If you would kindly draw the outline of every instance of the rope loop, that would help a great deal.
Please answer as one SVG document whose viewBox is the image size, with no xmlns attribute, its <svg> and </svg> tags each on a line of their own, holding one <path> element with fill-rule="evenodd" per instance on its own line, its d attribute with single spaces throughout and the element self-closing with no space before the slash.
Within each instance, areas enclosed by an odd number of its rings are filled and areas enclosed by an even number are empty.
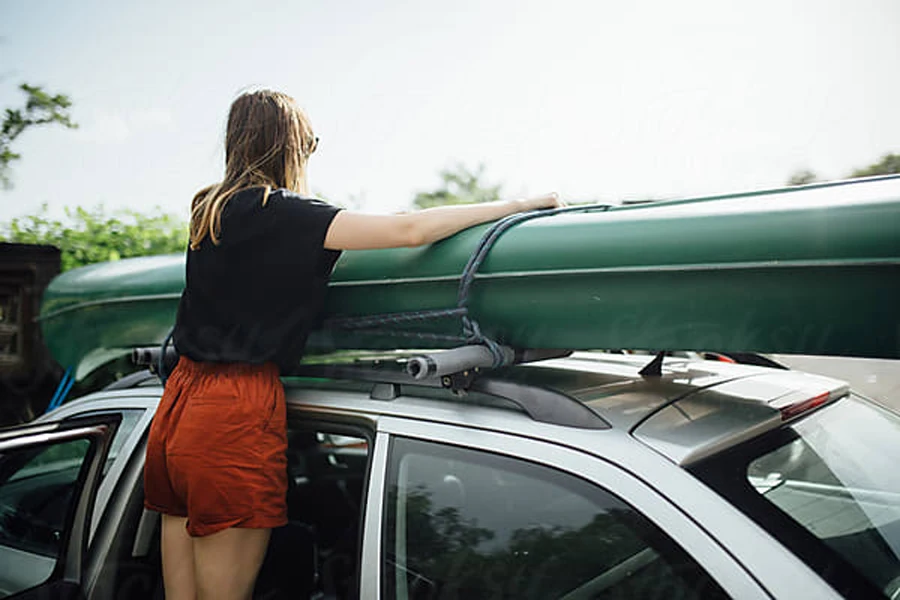
<svg viewBox="0 0 900 600">
<path fill-rule="evenodd" d="M 499 343 L 482 333 L 479 324 L 467 316 L 462 317 L 463 334 L 467 344 L 480 344 L 485 346 L 489 350 L 492 357 L 492 368 L 497 368 L 505 365 L 508 361 L 508 357 Z"/>
</svg>

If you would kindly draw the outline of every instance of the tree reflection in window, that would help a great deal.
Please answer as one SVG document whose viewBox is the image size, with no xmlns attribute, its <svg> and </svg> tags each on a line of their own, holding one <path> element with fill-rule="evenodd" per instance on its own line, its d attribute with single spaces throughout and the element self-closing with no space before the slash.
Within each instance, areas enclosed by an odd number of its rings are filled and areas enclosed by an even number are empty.
<svg viewBox="0 0 900 600">
<path fill-rule="evenodd" d="M 641 515 L 613 495 L 578 478 L 521 460 L 423 442 L 397 439 L 391 453 L 385 532 L 384 597 L 421 599 L 638 598 L 648 597 L 691 598 L 726 597 L 719 587 L 679 547 Z"/>
</svg>

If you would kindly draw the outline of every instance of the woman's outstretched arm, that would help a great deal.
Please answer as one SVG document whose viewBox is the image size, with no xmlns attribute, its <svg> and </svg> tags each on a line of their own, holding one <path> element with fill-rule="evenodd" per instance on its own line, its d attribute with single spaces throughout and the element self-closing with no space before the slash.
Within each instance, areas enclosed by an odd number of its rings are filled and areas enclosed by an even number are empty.
<svg viewBox="0 0 900 600">
<path fill-rule="evenodd" d="M 358 212 L 342 211 L 335 216 L 325 237 L 324 247 L 333 250 L 357 250 L 422 246 L 441 240 L 469 227 L 502 218 L 515 213 L 543 208 L 552 208 L 562 205 L 555 193 L 526 199 L 501 201 L 487 203 L 438 207 L 397 215 L 372 215 Z"/>
</svg>

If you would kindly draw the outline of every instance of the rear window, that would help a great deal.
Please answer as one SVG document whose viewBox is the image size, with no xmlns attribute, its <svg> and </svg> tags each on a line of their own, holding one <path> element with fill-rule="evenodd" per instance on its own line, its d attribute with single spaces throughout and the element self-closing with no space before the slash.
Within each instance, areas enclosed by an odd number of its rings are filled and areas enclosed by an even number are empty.
<svg viewBox="0 0 900 600">
<path fill-rule="evenodd" d="M 695 465 L 691 470 L 807 562 L 840 592 L 849 597 L 900 597 L 900 423 L 898 415 L 851 396 L 816 411 L 802 419 Z"/>
</svg>

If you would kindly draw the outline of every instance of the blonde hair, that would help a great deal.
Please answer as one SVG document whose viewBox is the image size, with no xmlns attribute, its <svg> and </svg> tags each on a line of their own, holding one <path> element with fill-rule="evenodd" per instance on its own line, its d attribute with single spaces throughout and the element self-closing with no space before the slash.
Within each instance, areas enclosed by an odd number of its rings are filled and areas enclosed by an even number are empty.
<svg viewBox="0 0 900 600">
<path fill-rule="evenodd" d="M 223 181 L 201 189 L 192 200 L 190 228 L 190 248 L 196 250 L 207 235 L 217 244 L 221 233 L 221 214 L 226 203 L 235 192 L 252 187 L 264 187 L 263 206 L 267 201 L 271 188 L 283 188 L 307 195 L 306 166 L 309 157 L 315 150 L 317 142 L 306 114 L 290 96 L 269 89 L 241 94 L 232 104 L 228 119 L 225 144 L 226 169 Z"/>
</svg>

